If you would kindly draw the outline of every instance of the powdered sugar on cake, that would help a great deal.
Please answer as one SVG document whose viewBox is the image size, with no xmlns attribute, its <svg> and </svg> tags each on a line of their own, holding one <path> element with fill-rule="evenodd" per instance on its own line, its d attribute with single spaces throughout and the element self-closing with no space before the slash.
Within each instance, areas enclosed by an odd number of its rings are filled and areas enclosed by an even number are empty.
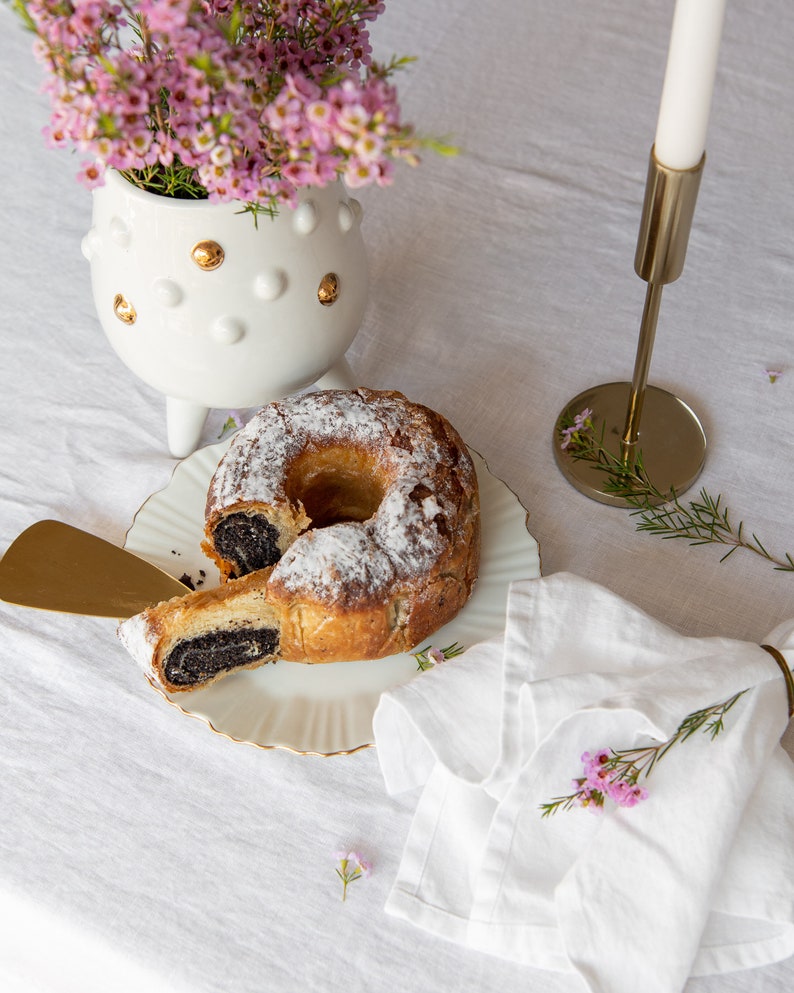
<svg viewBox="0 0 794 993">
<path fill-rule="evenodd" d="M 379 396 L 377 404 L 368 401 L 366 391 L 333 391 L 291 397 L 264 407 L 236 437 L 212 480 L 206 510 L 254 501 L 272 505 L 287 500 L 285 484 L 290 464 L 310 446 L 341 445 L 368 449 L 385 470 L 395 471 L 399 481 L 388 490 L 374 519 L 357 525 L 337 524 L 303 534 L 288 550 L 275 567 L 272 582 L 295 592 L 308 589 L 339 603 L 351 584 L 375 596 L 391 587 L 396 580 L 424 574 L 448 546 L 449 537 L 439 522 L 457 515 L 457 507 L 445 508 L 435 490 L 440 470 L 473 476 L 474 468 L 461 463 L 461 452 L 442 445 L 424 423 L 406 424 L 405 400 Z"/>
<path fill-rule="evenodd" d="M 251 501 L 273 503 L 285 499 L 283 466 L 290 464 L 308 445 L 337 443 L 371 447 L 373 451 L 380 450 L 384 461 L 408 461 L 419 480 L 430 480 L 443 456 L 440 446 L 428 432 L 407 435 L 412 451 L 404 449 L 406 430 L 404 409 L 399 403 L 380 400 L 375 411 L 358 390 L 331 395 L 321 392 L 284 399 L 264 407 L 236 436 L 212 481 L 207 500 L 207 513 L 230 504 Z"/>
<path fill-rule="evenodd" d="M 118 636 L 121 642 L 133 658 L 141 667 L 146 675 L 155 676 L 152 666 L 152 657 L 156 644 L 156 636 L 150 627 L 146 613 L 144 612 L 127 619 L 118 629 Z"/>
<path fill-rule="evenodd" d="M 410 587 L 414 602 L 428 603 L 434 594 L 443 599 L 438 611 L 450 609 L 448 601 L 465 599 L 475 577 L 479 551 L 477 483 L 474 466 L 457 433 L 441 415 L 394 392 L 362 390 L 330 390 L 290 397 L 265 406 L 236 437 L 213 477 L 207 497 L 207 550 L 220 556 L 219 566 L 233 577 L 245 563 L 244 545 L 261 525 L 253 520 L 274 522 L 273 527 L 293 529 L 278 532 L 279 551 L 267 583 L 268 599 L 285 605 L 322 604 L 330 611 L 360 610 L 365 603 L 386 605 Z M 215 539 L 226 519 L 233 521 L 234 539 L 226 545 L 228 556 L 218 550 L 223 539 Z M 417 590 L 427 590 L 427 599 L 417 600 Z M 441 583 L 437 595 L 429 591 L 435 582 Z"/>
<path fill-rule="evenodd" d="M 340 606 L 361 598 L 361 591 L 366 591 L 369 598 L 377 599 L 386 594 L 395 581 L 395 569 L 389 557 L 373 540 L 368 529 L 352 524 L 338 524 L 331 527 L 307 532 L 290 547 L 274 570 L 271 580 L 272 585 L 280 584 L 287 592 L 298 594 L 310 589 L 314 595 L 333 605 Z"/>
</svg>

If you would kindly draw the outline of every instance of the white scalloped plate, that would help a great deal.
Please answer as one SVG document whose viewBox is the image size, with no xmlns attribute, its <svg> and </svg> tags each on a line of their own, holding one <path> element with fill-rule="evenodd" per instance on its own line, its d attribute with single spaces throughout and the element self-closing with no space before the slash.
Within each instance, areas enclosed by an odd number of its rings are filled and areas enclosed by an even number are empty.
<svg viewBox="0 0 794 993">
<path fill-rule="evenodd" d="M 372 718 L 382 692 L 420 675 L 413 655 L 403 654 L 378 660 L 314 665 L 283 662 L 233 674 L 207 687 L 173 695 L 152 684 L 167 700 L 185 714 L 204 720 L 212 730 L 233 740 L 265 748 L 285 748 L 303 754 L 331 755 L 348 753 L 373 745 Z M 480 575 L 471 599 L 457 617 L 433 636 L 431 643 L 440 648 L 455 642 L 468 647 L 504 629 L 506 595 L 510 581 L 540 576 L 540 557 L 537 543 L 527 529 L 527 513 L 507 486 L 491 474 L 481 457 L 472 452 L 478 475 L 482 513 L 482 553 Z M 177 465 L 169 485 L 149 498 L 138 511 L 126 538 L 126 548 L 176 577 L 189 576 L 196 587 L 209 588 L 219 585 L 218 571 L 201 550 L 206 492 L 214 472 L 231 439 L 197 451 Z"/>
</svg>

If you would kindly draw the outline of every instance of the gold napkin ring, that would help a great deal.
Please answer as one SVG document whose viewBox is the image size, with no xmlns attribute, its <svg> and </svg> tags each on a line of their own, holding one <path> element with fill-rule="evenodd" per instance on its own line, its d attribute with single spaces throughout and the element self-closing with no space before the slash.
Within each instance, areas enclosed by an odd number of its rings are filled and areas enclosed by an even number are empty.
<svg viewBox="0 0 794 993">
<path fill-rule="evenodd" d="M 789 717 L 794 716 L 794 676 L 789 668 L 785 658 L 779 650 L 772 646 L 762 643 L 761 647 L 769 653 L 774 659 L 782 671 L 786 682 L 788 702 L 788 711 Z"/>
</svg>

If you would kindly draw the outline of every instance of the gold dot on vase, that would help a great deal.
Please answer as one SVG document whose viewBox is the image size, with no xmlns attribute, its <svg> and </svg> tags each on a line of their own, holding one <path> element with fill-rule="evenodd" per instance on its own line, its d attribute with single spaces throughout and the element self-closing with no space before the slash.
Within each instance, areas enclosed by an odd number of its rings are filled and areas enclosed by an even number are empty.
<svg viewBox="0 0 794 993">
<path fill-rule="evenodd" d="M 324 306 L 330 306 L 338 299 L 339 293 L 339 281 L 336 273 L 327 273 L 321 280 L 319 286 L 317 295 L 320 303 Z"/>
<path fill-rule="evenodd" d="M 220 244 L 212 240 L 203 240 L 195 244 L 191 250 L 191 257 L 196 265 L 203 270 L 208 271 L 216 269 L 223 263 L 225 255 L 224 251 Z"/>
<path fill-rule="evenodd" d="M 137 318 L 137 313 L 134 307 L 121 293 L 115 295 L 113 303 L 113 310 L 116 317 L 123 323 L 130 325 L 134 324 Z"/>
</svg>

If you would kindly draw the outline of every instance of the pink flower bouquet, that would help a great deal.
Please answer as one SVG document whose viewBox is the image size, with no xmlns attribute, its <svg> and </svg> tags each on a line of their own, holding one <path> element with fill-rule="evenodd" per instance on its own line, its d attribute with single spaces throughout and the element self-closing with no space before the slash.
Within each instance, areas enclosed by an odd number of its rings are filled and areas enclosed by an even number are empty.
<svg viewBox="0 0 794 993">
<path fill-rule="evenodd" d="M 368 27 L 385 9 L 379 0 L 62 0 L 15 0 L 16 8 L 35 35 L 34 51 L 47 73 L 45 85 L 53 109 L 45 137 L 55 147 L 72 146 L 85 156 L 78 176 L 90 187 L 102 184 L 105 168 L 114 168 L 141 188 L 168 196 L 243 201 L 266 211 L 294 202 L 298 187 L 326 185 L 341 177 L 350 188 L 391 182 L 396 160 L 415 164 L 422 145 L 446 152 L 442 144 L 417 137 L 412 127 L 402 122 L 397 92 L 389 77 L 410 59 L 395 59 L 387 66 L 372 61 Z"/>
</svg>

